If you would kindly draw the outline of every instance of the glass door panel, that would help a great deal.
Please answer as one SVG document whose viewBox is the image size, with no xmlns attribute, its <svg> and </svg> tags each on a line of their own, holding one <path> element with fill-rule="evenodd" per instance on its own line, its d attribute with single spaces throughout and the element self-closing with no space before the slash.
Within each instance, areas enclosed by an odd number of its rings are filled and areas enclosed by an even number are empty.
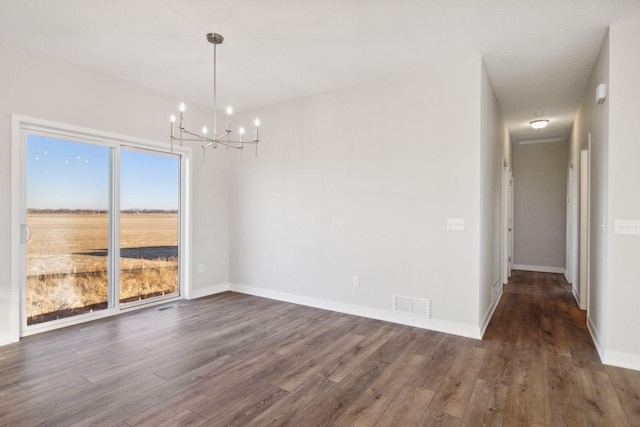
<svg viewBox="0 0 640 427">
<path fill-rule="evenodd" d="M 120 151 L 120 288 L 119 303 L 129 303 L 148 299 L 175 296 L 179 294 L 179 235 L 180 217 L 179 213 L 180 201 L 180 160 L 178 156 L 145 150 L 124 149 Z"/>
<path fill-rule="evenodd" d="M 111 148 L 102 146 L 27 134 L 27 182 L 26 188 L 27 208 L 27 224 L 30 229 L 30 238 L 27 243 L 26 315 L 27 326 L 108 308 L 109 275 L 108 270 L 109 224 L 109 177 Z"/>
</svg>

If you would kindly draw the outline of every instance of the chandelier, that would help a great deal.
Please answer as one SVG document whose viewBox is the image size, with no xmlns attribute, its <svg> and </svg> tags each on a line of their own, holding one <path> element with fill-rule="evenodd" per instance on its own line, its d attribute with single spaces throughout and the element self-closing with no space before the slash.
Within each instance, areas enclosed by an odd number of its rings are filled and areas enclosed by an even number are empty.
<svg viewBox="0 0 640 427">
<path fill-rule="evenodd" d="M 208 137 L 208 131 L 207 127 L 203 127 L 201 133 L 197 133 L 186 129 L 184 125 L 184 114 L 186 110 L 186 106 L 183 101 L 179 106 L 179 116 L 176 136 L 175 125 L 177 120 L 175 115 L 171 115 L 170 119 L 171 125 L 171 131 L 170 135 L 171 145 L 171 151 L 173 151 L 173 143 L 177 140 L 182 146 L 184 141 L 200 142 L 203 153 L 203 162 L 205 158 L 206 149 L 211 147 L 216 148 L 220 145 L 239 150 L 240 154 L 240 158 L 242 161 L 242 154 L 246 144 L 253 144 L 255 147 L 255 156 L 257 157 L 257 151 L 259 139 L 259 131 L 260 121 L 257 117 L 254 122 L 255 128 L 255 135 L 253 140 L 245 140 L 245 131 L 244 127 L 240 127 L 238 131 L 240 135 L 239 140 L 232 140 L 230 135 L 231 133 L 231 118 L 233 111 L 231 106 L 227 106 L 226 113 L 227 113 L 225 129 L 219 136 L 217 132 L 217 114 L 216 91 L 217 87 L 216 74 L 216 47 L 223 42 L 224 38 L 220 34 L 214 33 L 208 33 L 206 37 L 209 43 L 213 44 L 214 48 L 213 97 L 213 124 L 212 135 Z"/>
</svg>

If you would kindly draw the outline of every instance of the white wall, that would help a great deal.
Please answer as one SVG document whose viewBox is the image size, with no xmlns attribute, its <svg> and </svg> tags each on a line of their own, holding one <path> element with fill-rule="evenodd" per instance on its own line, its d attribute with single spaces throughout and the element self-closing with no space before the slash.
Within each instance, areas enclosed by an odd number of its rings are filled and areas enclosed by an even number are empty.
<svg viewBox="0 0 640 427">
<path fill-rule="evenodd" d="M 464 62 L 269 107 L 257 112 L 264 124 L 261 135 L 260 158 L 255 160 L 247 148 L 243 162 L 228 158 L 238 153 L 208 152 L 206 164 L 201 163 L 201 151 L 195 148 L 193 206 L 193 265 L 205 264 L 204 275 L 193 269 L 193 295 L 204 295 L 227 286 L 244 291 L 478 338 L 492 308 L 491 287 L 499 275 L 499 206 L 502 157 L 508 158 L 508 137 L 491 84 L 479 57 Z M 0 45 L 4 65 L 0 70 L 2 97 L 0 132 L 6 136 L 0 152 L 0 200 L 0 234 L 0 341 L 17 331 L 17 319 L 12 316 L 11 248 L 10 117 L 12 113 L 162 142 L 167 140 L 167 118 L 178 101 L 138 86 L 6 45 Z M 431 319 L 392 312 L 392 297 L 398 295 L 431 299 Z M 446 218 L 466 218 L 465 232 L 446 231 Z M 205 110 L 191 107 L 189 118 L 195 123 L 206 116 Z M 360 287 L 352 286 L 352 276 L 360 275 Z"/>
<path fill-rule="evenodd" d="M 511 166 L 511 147 L 509 134 L 491 82 L 484 66 L 482 66 L 481 83 L 482 96 L 481 112 L 480 191 L 481 210 L 480 229 L 480 271 L 479 312 L 482 331 L 486 328 L 501 294 L 502 286 L 500 278 L 501 270 L 501 222 L 502 200 L 502 173 L 504 160 Z"/>
<path fill-rule="evenodd" d="M 538 144 L 516 145 L 513 150 L 513 167 L 515 176 L 514 215 L 514 267 L 518 269 L 555 272 L 564 272 L 566 256 L 565 248 L 566 242 L 566 185 L 567 144 L 563 142 Z"/>
<path fill-rule="evenodd" d="M 11 280 L 11 113 L 166 143 L 169 131 L 168 116 L 176 110 L 177 100 L 135 85 L 4 44 L 0 44 L 0 56 L 2 63 L 0 70 L 0 135 L 2 139 L 0 143 L 0 344 L 17 339 L 18 321 L 15 303 L 17 284 Z M 207 163 L 202 164 L 200 150 L 194 150 L 193 225 L 193 246 L 192 261 L 194 265 L 205 264 L 205 274 L 198 274 L 195 268 L 192 277 L 192 288 L 195 294 L 207 293 L 215 285 L 228 285 L 228 156 L 208 156 Z M 204 117 L 202 109 L 192 108 L 194 121 Z"/>
<path fill-rule="evenodd" d="M 230 234 L 230 277 L 232 289 L 473 336 L 479 336 L 480 190 L 480 145 L 481 62 L 479 58 L 448 67 L 412 74 L 277 105 L 257 111 L 264 124 L 259 161 L 248 159 L 232 170 Z M 431 320 L 391 313 L 394 294 L 431 299 Z M 446 231 L 446 218 L 466 218 L 466 232 Z M 360 287 L 352 286 L 352 276 L 360 275 Z"/>
<path fill-rule="evenodd" d="M 640 369 L 640 311 L 638 307 L 640 303 L 640 236 L 619 235 L 614 233 L 614 220 L 619 219 L 631 219 L 640 220 L 640 193 L 638 189 L 640 182 L 640 121 L 638 117 L 640 110 L 640 51 L 637 46 L 640 39 L 640 16 L 636 16 L 611 25 L 609 38 L 610 46 L 609 65 L 610 79 L 609 105 L 608 196 L 608 208 L 606 214 L 606 233 L 608 237 L 607 272 L 607 312 L 605 362 Z"/>
<path fill-rule="evenodd" d="M 570 161 L 579 162 L 579 149 L 586 148 L 587 136 L 591 133 L 591 157 L 590 286 L 588 312 L 588 326 L 601 358 L 604 363 L 640 370 L 640 343 L 637 332 L 640 328 L 640 312 L 637 308 L 640 297 L 640 264 L 637 259 L 640 252 L 640 236 L 617 235 L 614 230 L 615 219 L 640 219 L 640 197 L 636 186 L 640 179 L 640 146 L 638 139 L 640 128 L 637 113 L 640 109 L 640 54 L 636 44 L 640 37 L 640 16 L 635 16 L 620 21 L 611 26 L 594 68 L 572 131 L 571 140 Z M 608 97 L 603 105 L 595 105 L 595 89 L 601 83 L 608 83 Z"/>
<path fill-rule="evenodd" d="M 600 225 L 604 223 L 607 216 L 608 192 L 608 177 L 609 165 L 608 160 L 609 138 L 609 101 L 602 105 L 595 104 L 595 89 L 598 83 L 609 83 L 609 45 L 607 37 L 604 43 L 597 61 L 589 84 L 586 90 L 582 106 L 585 110 L 583 121 L 585 129 L 581 140 L 585 142 L 589 131 L 591 135 L 590 158 L 590 227 L 589 231 L 590 239 L 590 282 L 588 314 L 588 321 L 598 347 L 602 349 L 606 348 L 607 293 L 607 234 Z"/>
<path fill-rule="evenodd" d="M 609 82 L 609 37 L 607 36 L 600 51 L 573 126 L 569 142 L 569 164 L 573 162 L 576 176 L 580 176 L 580 149 L 588 149 L 588 135 L 591 134 L 590 162 L 591 166 L 590 229 L 590 279 L 589 302 L 587 310 L 589 328 L 602 357 L 606 342 L 606 322 L 607 282 L 606 275 L 607 249 L 607 236 L 600 227 L 606 215 L 608 190 L 609 101 L 599 105 L 595 103 L 595 91 L 597 84 Z M 575 182 L 571 193 L 579 204 L 579 182 Z M 579 223 L 579 212 L 574 212 L 572 223 Z M 579 249 L 578 242 L 573 246 Z"/>
</svg>

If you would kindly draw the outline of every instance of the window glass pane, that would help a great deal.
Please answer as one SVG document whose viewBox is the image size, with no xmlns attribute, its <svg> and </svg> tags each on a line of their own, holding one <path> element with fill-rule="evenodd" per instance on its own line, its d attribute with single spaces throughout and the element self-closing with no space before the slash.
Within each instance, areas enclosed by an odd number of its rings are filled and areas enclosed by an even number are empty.
<svg viewBox="0 0 640 427">
<path fill-rule="evenodd" d="M 110 147 L 68 141 L 29 134 L 27 138 L 27 223 L 31 230 L 31 238 L 27 244 L 27 269 L 26 306 L 27 324 L 34 324 L 107 308 L 108 287 L 109 187 Z"/>
<path fill-rule="evenodd" d="M 120 159 L 120 298 L 120 303 L 126 303 L 166 295 L 175 295 L 179 292 L 178 273 L 179 247 L 179 221 L 180 191 L 179 157 L 158 152 L 122 149 Z"/>
</svg>

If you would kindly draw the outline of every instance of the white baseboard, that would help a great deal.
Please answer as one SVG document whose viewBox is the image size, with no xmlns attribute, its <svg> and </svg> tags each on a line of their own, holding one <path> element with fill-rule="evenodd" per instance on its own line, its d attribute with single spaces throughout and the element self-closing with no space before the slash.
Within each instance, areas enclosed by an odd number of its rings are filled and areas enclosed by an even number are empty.
<svg viewBox="0 0 640 427">
<path fill-rule="evenodd" d="M 603 364 L 629 369 L 640 371 L 640 355 L 636 354 L 626 353 L 603 349 L 598 332 L 589 316 L 587 318 L 587 327 L 596 348 L 598 354 Z"/>
<path fill-rule="evenodd" d="M 190 300 L 207 296 L 223 292 L 230 290 L 230 285 L 227 283 L 223 284 L 209 286 L 205 288 L 192 289 L 187 296 L 185 294 L 185 298 Z"/>
<path fill-rule="evenodd" d="M 602 347 L 597 329 L 593 323 L 591 317 L 587 315 L 587 328 L 591 336 L 593 342 L 595 346 L 600 359 L 604 364 L 604 350 Z"/>
<path fill-rule="evenodd" d="M 0 346 L 2 346 L 13 343 L 18 342 L 20 338 L 18 334 L 7 333 L 3 333 L 1 334 L 0 335 Z"/>
<path fill-rule="evenodd" d="M 572 294 L 579 308 L 580 308 L 580 296 L 576 287 L 574 286 L 576 285 L 572 285 L 571 290 L 572 288 Z"/>
<path fill-rule="evenodd" d="M 484 335 L 492 317 L 500 301 L 503 294 L 502 285 L 501 288 L 501 292 L 491 306 L 487 311 L 480 326 L 480 330 L 481 336 L 485 336 Z"/>
<path fill-rule="evenodd" d="M 481 339 L 482 335 L 479 327 L 447 321 L 434 319 L 429 319 L 407 314 L 398 313 L 391 310 L 385 310 L 321 299 L 307 297 L 299 295 L 259 288 L 235 284 L 230 284 L 230 290 L 241 293 L 317 308 L 353 315 L 421 328 L 476 339 Z"/>
<path fill-rule="evenodd" d="M 514 264 L 513 267 L 514 270 L 519 270 L 536 272 L 555 273 L 564 274 L 566 270 L 562 267 L 554 267 L 542 266 L 528 265 Z"/>
<path fill-rule="evenodd" d="M 623 368 L 635 370 L 640 372 L 640 355 L 627 353 L 618 352 L 607 350 L 605 350 L 605 356 L 603 362 L 605 364 Z"/>
</svg>

